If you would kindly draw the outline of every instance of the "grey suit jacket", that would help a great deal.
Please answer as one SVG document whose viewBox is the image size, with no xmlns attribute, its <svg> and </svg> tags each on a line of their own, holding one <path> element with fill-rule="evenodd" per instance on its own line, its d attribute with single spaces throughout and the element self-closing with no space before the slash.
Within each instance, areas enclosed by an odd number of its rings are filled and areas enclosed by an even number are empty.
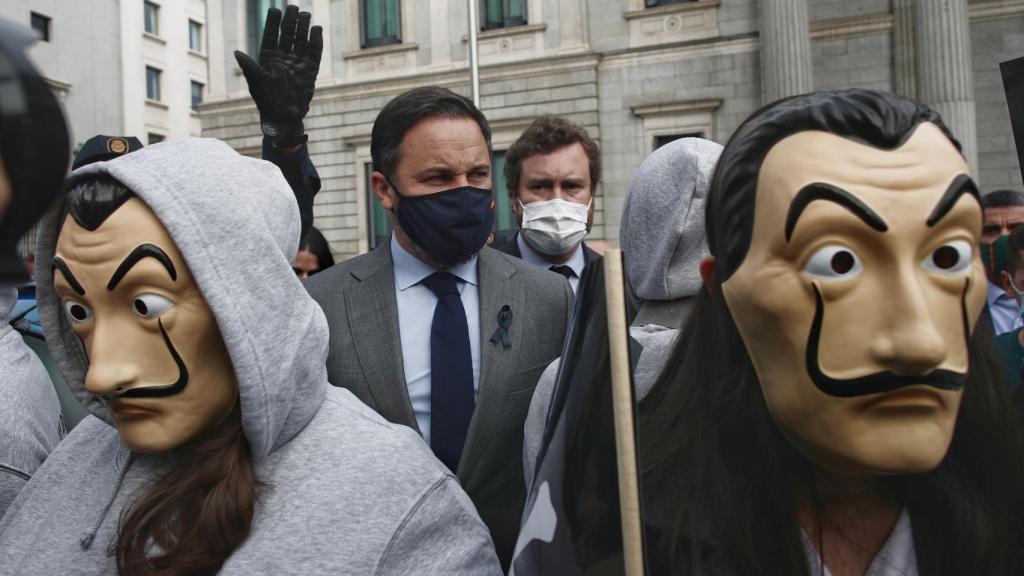
<svg viewBox="0 0 1024 576">
<path fill-rule="evenodd" d="M 572 308 L 573 294 L 567 281 L 561 276 L 484 246 L 478 257 L 480 316 L 481 370 L 477 402 L 458 469 L 457 475 L 490 531 L 502 565 L 508 567 L 517 535 L 525 500 L 522 464 L 523 428 L 533 391 L 544 368 L 560 354 L 565 331 Z M 324 310 L 330 329 L 328 379 L 334 385 L 344 387 L 391 422 L 402 424 L 418 430 L 404 375 L 390 243 L 386 242 L 371 252 L 327 269 L 306 281 L 305 287 Z M 506 304 L 511 309 L 510 346 L 490 341 L 498 327 L 497 315 Z"/>
</svg>

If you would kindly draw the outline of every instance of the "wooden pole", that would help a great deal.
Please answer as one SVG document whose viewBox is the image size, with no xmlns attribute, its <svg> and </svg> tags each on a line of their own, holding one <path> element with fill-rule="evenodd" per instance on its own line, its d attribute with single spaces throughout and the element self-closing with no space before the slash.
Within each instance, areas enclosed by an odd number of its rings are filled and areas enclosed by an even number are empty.
<svg viewBox="0 0 1024 576">
<path fill-rule="evenodd" d="M 616 442 L 625 570 L 626 576 L 644 576 L 642 526 L 641 528 L 638 470 L 637 470 L 632 381 L 630 367 L 622 250 L 611 249 L 604 252 L 604 264 L 614 421 Z"/>
</svg>

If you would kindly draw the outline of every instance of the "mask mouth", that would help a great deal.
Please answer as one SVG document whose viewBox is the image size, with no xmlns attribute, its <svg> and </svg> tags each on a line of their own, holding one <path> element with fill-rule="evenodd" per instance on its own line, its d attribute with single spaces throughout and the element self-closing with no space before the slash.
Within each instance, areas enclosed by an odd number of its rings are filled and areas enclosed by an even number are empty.
<svg viewBox="0 0 1024 576">
<path fill-rule="evenodd" d="M 816 311 L 808 339 L 806 354 L 806 369 L 812 381 L 819 390 L 828 395 L 836 397 L 851 398 L 889 392 L 910 386 L 923 385 L 941 390 L 956 391 L 963 389 L 967 379 L 967 374 L 946 369 L 937 368 L 926 374 L 920 375 L 903 375 L 888 371 L 881 371 L 850 379 L 842 379 L 830 377 L 821 370 L 818 353 L 824 313 L 823 301 L 817 284 L 812 284 L 816 301 Z M 962 297 L 962 318 L 966 343 L 969 339 L 969 326 L 966 305 L 966 296 L 970 283 L 968 278 Z"/>
</svg>

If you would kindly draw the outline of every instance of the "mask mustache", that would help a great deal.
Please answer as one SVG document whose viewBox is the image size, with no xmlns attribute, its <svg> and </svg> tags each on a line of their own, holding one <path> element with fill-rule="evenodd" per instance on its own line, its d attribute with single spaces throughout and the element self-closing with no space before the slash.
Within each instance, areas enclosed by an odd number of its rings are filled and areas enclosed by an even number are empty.
<svg viewBox="0 0 1024 576">
<path fill-rule="evenodd" d="M 808 339 L 806 354 L 806 368 L 812 381 L 819 390 L 831 396 L 848 398 L 888 392 L 912 385 L 925 385 L 941 390 L 957 391 L 964 387 L 968 374 L 939 368 L 923 375 L 903 375 L 888 371 L 882 371 L 850 379 L 842 379 L 830 377 L 821 370 L 818 353 L 824 313 L 823 301 L 817 284 L 812 284 L 816 301 L 816 311 Z M 965 342 L 969 341 L 969 327 L 966 303 L 966 295 L 971 282 L 968 277 L 961 299 Z"/>
<path fill-rule="evenodd" d="M 177 394 L 183 391 L 186 387 L 189 377 L 187 368 L 175 348 L 161 322 L 158 318 L 158 325 L 165 344 L 177 367 L 179 372 L 178 378 L 174 383 L 167 385 L 148 386 L 138 387 L 123 391 L 119 390 L 107 398 L 144 398 L 165 397 Z"/>
</svg>

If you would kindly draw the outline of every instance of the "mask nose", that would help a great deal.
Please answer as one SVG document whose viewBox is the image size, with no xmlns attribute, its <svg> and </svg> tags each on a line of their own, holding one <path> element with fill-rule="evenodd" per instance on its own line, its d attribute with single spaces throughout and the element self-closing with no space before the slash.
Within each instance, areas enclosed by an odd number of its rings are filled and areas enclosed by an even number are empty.
<svg viewBox="0 0 1024 576">
<path fill-rule="evenodd" d="M 891 307 L 885 310 L 887 326 L 880 334 L 872 336 L 872 356 L 880 366 L 897 374 L 913 376 L 926 374 L 939 367 L 948 357 L 947 341 L 934 322 L 918 280 L 913 273 L 906 273 L 893 284 L 895 289 L 891 294 Z M 944 310 L 940 312 L 959 315 L 963 313 L 958 305 L 955 310 Z"/>
<path fill-rule="evenodd" d="M 131 359 L 132 352 L 124 346 L 124 340 L 117 338 L 112 328 L 97 322 L 87 348 L 89 366 L 85 379 L 85 389 L 92 394 L 99 396 L 113 396 L 123 390 L 131 388 L 139 379 L 139 368 L 137 363 Z"/>
</svg>

